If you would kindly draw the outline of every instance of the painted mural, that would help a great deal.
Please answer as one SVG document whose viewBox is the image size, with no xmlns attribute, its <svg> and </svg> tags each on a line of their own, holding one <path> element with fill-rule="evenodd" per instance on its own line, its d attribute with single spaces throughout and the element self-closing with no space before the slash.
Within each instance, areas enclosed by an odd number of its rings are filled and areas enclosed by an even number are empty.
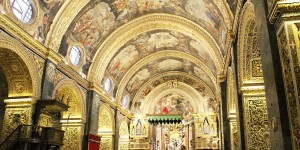
<svg viewBox="0 0 300 150">
<path fill-rule="evenodd" d="M 169 71 L 181 71 L 193 74 L 193 68 L 197 66 L 191 62 L 186 60 L 175 58 L 169 57 L 171 58 L 166 58 L 158 60 L 153 61 L 149 63 L 141 68 L 137 72 L 131 79 L 128 83 L 126 87 L 126 90 L 130 93 L 136 93 L 139 88 L 153 75 Z M 207 83 L 211 83 L 211 81 L 209 79 Z"/>
<path fill-rule="evenodd" d="M 37 28 L 38 29 L 31 31 L 33 32 L 32 35 L 34 38 L 42 43 L 44 43 L 44 42 L 52 24 L 55 17 L 61 7 L 65 1 L 66 0 L 40 0 L 39 3 L 39 5 L 42 11 L 43 17 L 42 21 L 40 22 Z"/>
<path fill-rule="evenodd" d="M 74 43 L 79 42 L 85 47 L 87 56 L 87 64 L 91 62 L 95 53 L 95 51 L 108 35 L 117 28 L 122 25 L 135 18 L 146 14 L 159 12 L 160 13 L 165 13 L 178 15 L 194 21 L 207 30 L 215 39 L 222 49 L 225 45 L 226 33 L 227 29 L 222 16 L 214 1 L 208 0 L 102 0 L 104 1 L 94 0 L 90 5 L 83 10 L 77 19 L 69 28 L 66 34 L 67 40 Z M 146 50 L 145 51 L 153 49 L 159 49 L 163 47 L 173 47 L 176 45 L 183 45 L 184 39 L 179 39 L 176 35 L 172 35 L 169 33 L 160 33 L 151 35 L 148 34 L 139 36 L 135 40 L 137 45 L 132 45 L 136 48 L 130 47 L 127 48 L 131 50 L 138 49 Z M 109 69 L 124 69 L 125 65 L 118 68 L 118 66 L 115 66 Z M 118 65 L 117 59 L 115 60 L 114 65 Z M 165 37 L 169 37 L 169 39 L 164 39 L 160 42 Z M 148 42 L 148 46 L 143 44 Z M 137 42 L 143 42 L 140 44 Z M 193 44 L 194 46 L 198 45 Z M 140 48 L 136 47 L 140 46 Z"/>
<path fill-rule="evenodd" d="M 161 98 L 158 102 L 155 107 L 154 113 L 157 114 L 182 114 L 183 117 L 187 117 L 193 114 L 194 112 L 194 110 L 190 102 L 181 95 L 174 93 L 170 94 L 169 94 Z"/>
<path fill-rule="evenodd" d="M 131 97 L 135 97 L 136 101 L 134 103 L 131 107 L 131 111 L 135 113 L 136 112 L 140 110 L 140 106 L 139 104 L 143 102 L 146 98 L 150 92 L 158 86 L 169 81 L 173 81 L 176 80 L 176 81 L 185 83 L 191 86 L 199 92 L 204 99 L 207 99 L 207 102 L 210 104 L 209 109 L 212 108 L 213 110 L 213 101 L 215 96 L 212 94 L 216 92 L 215 91 L 214 87 L 212 87 L 212 84 L 208 84 L 206 83 L 208 87 L 207 87 L 201 83 L 197 80 L 185 76 L 179 75 L 167 75 L 156 79 L 144 86 L 139 89 L 142 92 L 134 93 L 130 93 L 131 95 Z M 128 93 L 123 93 L 124 96 L 130 94 Z"/>
<path fill-rule="evenodd" d="M 166 48 L 170 49 L 184 52 L 190 54 L 194 56 L 200 60 L 216 75 L 216 67 L 212 59 L 211 53 L 206 46 L 180 33 L 172 31 L 164 30 L 158 30 L 142 34 L 138 36 L 124 45 L 110 63 L 106 71 L 105 76 L 111 77 L 118 83 L 128 70 L 133 65 L 138 61 L 148 55 L 155 52 L 165 50 Z M 157 66 L 157 70 L 174 70 L 183 66 L 182 62 L 178 62 L 177 60 L 167 60 L 162 62 Z M 145 71 L 138 73 L 142 75 L 146 75 Z M 172 63 L 172 66 L 168 65 Z M 142 77 L 147 78 L 147 76 Z M 140 79 L 141 77 L 136 77 Z"/>
</svg>

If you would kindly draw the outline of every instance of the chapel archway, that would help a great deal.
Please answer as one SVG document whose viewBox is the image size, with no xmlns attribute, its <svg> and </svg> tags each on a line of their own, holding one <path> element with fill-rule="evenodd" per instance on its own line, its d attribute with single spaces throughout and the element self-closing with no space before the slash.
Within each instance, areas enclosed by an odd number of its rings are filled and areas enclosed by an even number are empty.
<svg viewBox="0 0 300 150">
<path fill-rule="evenodd" d="M 98 129 L 98 135 L 101 136 L 101 143 L 100 145 L 101 149 L 110 150 L 114 149 L 113 148 L 113 137 L 115 132 L 114 131 L 114 115 L 112 114 L 110 106 L 109 106 L 106 104 L 102 104 L 99 109 L 100 109 L 99 112 Z"/>
<path fill-rule="evenodd" d="M 86 115 L 85 108 L 85 97 L 84 97 L 82 92 L 76 83 L 72 80 L 68 79 L 64 79 L 58 83 L 54 91 L 53 99 L 54 98 L 61 100 L 61 101 L 69 106 L 68 111 L 60 112 L 60 114 L 58 114 L 57 118 L 54 118 L 53 123 L 53 127 L 61 128 L 61 129 L 65 131 L 64 134 L 64 138 L 63 145 L 62 149 L 74 150 L 81 149 L 82 147 L 82 141 L 85 124 L 85 119 Z"/>
<path fill-rule="evenodd" d="M 265 90 L 262 67 L 260 50 L 258 44 L 258 34 L 256 24 L 253 4 L 251 2 L 247 2 L 244 6 L 241 15 L 241 19 L 239 24 L 238 41 L 238 72 L 239 90 L 242 96 L 243 110 L 244 118 L 245 140 L 247 149 L 270 149 L 269 128 L 268 121 L 267 107 L 266 103 Z"/>
<path fill-rule="evenodd" d="M 3 89 L 3 93 L 1 93 L 1 101 L 2 105 L 1 110 L 1 118 L 3 118 L 1 137 L 0 142 L 4 140 L 11 132 L 21 124 L 25 124 L 29 125 L 32 124 L 32 116 L 34 109 L 33 105 L 35 101 L 40 95 L 40 83 L 42 73 L 39 69 L 35 63 L 35 59 L 31 53 L 20 43 L 14 39 L 6 36 L 0 36 L 0 59 L 1 85 Z"/>
</svg>

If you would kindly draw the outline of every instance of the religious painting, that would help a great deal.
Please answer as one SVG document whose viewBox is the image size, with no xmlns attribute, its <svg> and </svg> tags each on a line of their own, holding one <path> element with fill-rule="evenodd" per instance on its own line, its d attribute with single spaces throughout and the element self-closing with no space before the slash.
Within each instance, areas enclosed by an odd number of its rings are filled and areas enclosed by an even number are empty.
<svg viewBox="0 0 300 150">
<path fill-rule="evenodd" d="M 41 9 L 45 12 L 44 13 L 43 18 L 41 23 L 38 27 L 36 31 L 33 32 L 33 37 L 42 43 L 43 43 L 46 38 L 48 32 L 49 32 L 51 24 L 52 24 L 55 17 L 61 7 L 65 1 L 66 0 L 39 0 Z"/>
<path fill-rule="evenodd" d="M 93 58 L 96 50 L 106 37 L 115 30 L 115 29 L 133 19 L 149 13 L 165 13 L 178 15 L 192 20 L 207 30 L 215 39 L 220 46 L 221 49 L 224 49 L 227 28 L 225 24 L 224 19 L 220 11 L 214 1 L 208 0 L 189 0 L 185 1 L 179 0 L 113 0 L 115 1 L 107 0 L 102 1 L 96 0 L 90 3 L 90 7 L 86 7 L 81 13 L 81 14 L 77 19 L 70 27 L 66 35 L 70 41 L 79 42 L 85 47 L 87 56 L 88 64 Z M 134 46 L 141 51 L 150 51 L 156 49 L 160 49 L 168 47 L 177 47 L 183 50 L 187 50 L 187 46 L 183 46 L 185 38 L 181 38 L 182 34 L 173 33 L 173 35 L 169 32 L 161 31 L 163 32 L 150 34 L 148 33 L 140 35 L 139 38 L 134 38 L 136 42 L 129 43 L 122 48 L 123 49 L 130 44 Z M 46 8 L 53 8 L 50 6 L 55 6 L 62 3 L 60 0 L 53 0 L 56 5 L 43 6 Z"/>
<path fill-rule="evenodd" d="M 111 10 L 110 6 L 106 3 L 102 2 L 96 5 L 81 16 L 77 22 L 72 30 L 72 35 L 76 40 L 78 42 L 82 43 L 83 46 L 91 53 L 90 55 L 94 54 L 93 50 L 95 50 L 97 45 L 97 41 L 100 41 L 103 37 L 107 35 L 110 30 L 114 27 L 115 20 L 115 16 Z"/>
<path fill-rule="evenodd" d="M 191 62 L 186 60 L 175 58 L 166 58 L 159 60 L 155 60 L 142 67 L 133 77 L 129 82 L 126 87 L 126 90 L 130 93 L 135 93 L 142 85 L 144 83 L 150 78 L 148 77 L 155 75 L 155 74 L 170 71 L 178 71 L 191 72 L 192 66 L 195 65 Z"/>
<path fill-rule="evenodd" d="M 187 53 L 197 58 L 201 61 L 216 75 L 216 67 L 212 57 L 210 53 L 212 53 L 209 48 L 206 47 L 204 43 L 200 43 L 181 33 L 173 31 L 165 30 L 157 30 L 144 33 L 139 35 L 128 42 L 122 47 L 109 64 L 108 68 L 105 73 L 105 77 L 112 76 L 116 82 L 116 85 L 130 68 L 136 63 L 144 57 L 156 52 L 165 50 L 166 48 Z M 182 63 L 176 60 L 166 60 L 152 67 L 152 68 L 163 71 L 166 70 L 175 70 L 181 68 L 185 65 L 190 66 L 189 62 Z"/>
<path fill-rule="evenodd" d="M 208 84 L 211 83 L 212 83 L 212 81 L 207 75 L 204 71 L 204 70 L 196 66 L 194 66 L 193 70 L 196 76 L 203 80 L 204 82 Z"/>
<path fill-rule="evenodd" d="M 172 93 L 165 96 L 160 99 L 159 100 L 156 105 L 155 108 L 154 113 L 157 114 L 180 114 L 184 117 L 187 117 L 194 113 L 194 110 L 190 102 L 186 98 L 181 95 L 176 93 Z"/>
<path fill-rule="evenodd" d="M 127 69 L 131 66 L 133 65 L 133 63 L 137 61 L 139 53 L 134 45 L 130 45 L 121 50 L 119 54 L 114 58 L 110 64 L 109 69 L 108 67 L 109 72 L 115 74 L 119 74 L 123 71 Z"/>
</svg>

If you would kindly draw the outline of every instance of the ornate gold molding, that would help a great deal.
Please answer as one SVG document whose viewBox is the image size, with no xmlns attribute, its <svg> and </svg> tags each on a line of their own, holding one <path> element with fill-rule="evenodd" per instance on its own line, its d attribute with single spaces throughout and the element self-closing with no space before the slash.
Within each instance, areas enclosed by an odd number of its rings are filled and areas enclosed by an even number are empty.
<svg viewBox="0 0 300 150">
<path fill-rule="evenodd" d="M 207 103 L 204 99 L 200 94 L 200 93 L 196 91 L 193 87 L 182 82 L 178 82 L 178 87 L 170 88 L 168 85 L 168 83 L 164 83 L 158 86 L 153 90 L 151 91 L 144 101 L 141 106 L 141 114 L 153 114 L 155 109 L 156 104 L 159 100 L 159 99 L 168 94 L 175 93 L 177 93 L 187 98 L 192 105 L 196 113 L 197 112 L 201 112 L 203 113 L 208 112 Z"/>
<path fill-rule="evenodd" d="M 39 69 L 35 63 L 34 54 L 30 53 L 20 42 L 13 38 L 8 36 L 0 36 L 0 49 L 3 49 L 4 52 L 7 51 L 7 53 L 13 53 L 18 56 L 15 59 L 20 62 L 25 64 L 25 66 L 20 66 L 25 68 L 15 68 L 15 71 L 11 70 L 14 72 L 12 73 L 16 73 L 20 74 L 21 71 L 29 73 L 27 74 L 31 80 L 30 82 L 25 81 L 27 82 L 25 83 L 30 84 L 32 85 L 21 85 L 24 86 L 29 86 L 31 87 L 31 91 L 26 91 L 32 93 L 26 93 L 30 95 L 26 95 L 28 96 L 33 96 L 38 98 L 40 95 L 41 79 L 38 73 Z M 16 96 L 20 95 L 20 91 L 19 93 L 17 89 L 15 93 L 9 93 L 9 96 Z M 13 89 L 14 88 L 13 84 L 16 84 L 15 86 L 19 86 L 16 83 L 12 83 L 11 85 Z M 8 66 L 7 70 L 10 70 L 12 66 Z M 1 20 L 1 16 L 0 14 L 0 18 Z M 10 56 L 5 56 L 8 57 Z M 3 63 L 3 58 L 2 61 Z"/>
<path fill-rule="evenodd" d="M 48 49 L 41 44 L 41 43 L 36 40 L 30 35 L 16 24 L 7 17 L 1 13 L 0 14 L 0 25 L 3 29 L 16 38 L 20 40 L 23 44 L 27 46 L 34 52 L 44 58 L 48 58 L 52 61 L 56 63 L 60 62 L 62 58 L 61 56 L 54 52 L 50 49 Z"/>
<path fill-rule="evenodd" d="M 298 12 L 300 11 L 300 3 L 299 1 L 287 0 L 277 0 L 272 4 L 273 5 L 269 4 L 269 12 L 268 16 L 269 20 L 271 23 L 275 23 L 278 18 L 279 17 L 281 13 Z"/>
<path fill-rule="evenodd" d="M 63 112 L 63 118 L 68 118 L 68 117 L 72 118 L 81 119 L 85 122 L 86 118 L 86 97 L 83 92 L 78 86 L 76 82 L 70 79 L 63 79 L 58 83 L 54 89 L 54 91 L 52 97 L 55 98 L 61 99 L 63 102 L 68 104 L 68 102 L 70 107 L 69 110 L 67 112 Z"/>
</svg>

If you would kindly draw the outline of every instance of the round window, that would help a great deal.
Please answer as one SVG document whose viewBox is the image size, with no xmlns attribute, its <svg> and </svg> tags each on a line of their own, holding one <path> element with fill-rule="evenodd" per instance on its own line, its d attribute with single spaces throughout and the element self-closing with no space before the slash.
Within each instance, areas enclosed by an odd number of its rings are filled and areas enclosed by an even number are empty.
<svg viewBox="0 0 300 150">
<path fill-rule="evenodd" d="M 123 100 L 123 107 L 126 108 L 127 108 L 129 99 L 129 96 L 125 96 Z"/>
<path fill-rule="evenodd" d="M 81 48 L 78 46 L 73 46 L 71 49 L 70 53 L 69 58 L 72 64 L 75 64 L 73 65 L 78 66 L 80 64 L 81 56 Z"/>
<path fill-rule="evenodd" d="M 109 92 L 111 89 L 112 83 L 111 79 L 106 79 L 104 87 L 105 91 Z"/>
<path fill-rule="evenodd" d="M 28 0 L 10 0 L 10 4 L 12 11 L 16 17 L 20 20 L 25 23 L 29 23 L 33 17 L 33 10 L 32 3 Z"/>
</svg>

